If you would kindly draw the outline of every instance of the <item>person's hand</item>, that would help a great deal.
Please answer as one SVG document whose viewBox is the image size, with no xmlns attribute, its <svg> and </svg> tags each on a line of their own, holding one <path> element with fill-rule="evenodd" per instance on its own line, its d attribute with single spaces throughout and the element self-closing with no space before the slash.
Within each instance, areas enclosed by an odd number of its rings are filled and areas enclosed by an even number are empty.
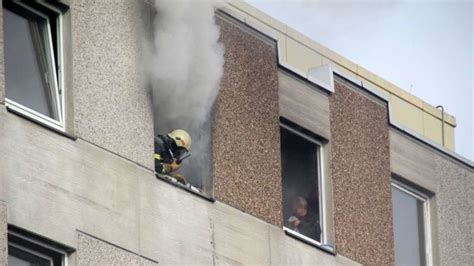
<svg viewBox="0 0 474 266">
<path fill-rule="evenodd" d="M 297 219 L 293 221 L 293 225 L 294 227 L 298 227 L 301 222 L 298 218 Z"/>
<path fill-rule="evenodd" d="M 180 183 L 184 185 L 188 184 L 187 183 L 187 181 L 185 177 L 186 176 L 177 173 L 173 173 L 170 175 L 174 178 Z"/>
<path fill-rule="evenodd" d="M 291 216 L 290 218 L 289 216 L 288 222 L 294 226 L 295 227 L 300 223 L 299 219 L 295 216 Z"/>
</svg>

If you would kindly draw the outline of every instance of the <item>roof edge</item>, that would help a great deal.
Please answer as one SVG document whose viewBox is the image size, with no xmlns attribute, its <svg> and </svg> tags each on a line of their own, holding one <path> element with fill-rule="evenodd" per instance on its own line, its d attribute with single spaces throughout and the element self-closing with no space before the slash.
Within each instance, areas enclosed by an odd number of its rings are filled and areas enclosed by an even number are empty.
<svg viewBox="0 0 474 266">
<path fill-rule="evenodd" d="M 357 77 L 370 82 L 387 92 L 395 95 L 406 102 L 420 109 L 424 112 L 441 120 L 442 116 L 441 111 L 425 101 L 381 77 L 358 64 L 357 64 L 315 41 L 284 23 L 274 18 L 242 0 L 227 0 L 227 4 L 232 10 L 223 6 L 222 10 L 237 19 L 245 23 L 255 24 L 255 21 L 262 23 L 268 32 L 267 34 L 279 42 L 281 37 L 291 38 L 293 40 L 302 44 L 312 50 L 316 53 L 328 59 L 346 70 L 351 72 Z M 455 128 L 457 124 L 455 117 L 445 111 L 445 122 Z M 287 66 L 292 64 L 284 61 Z"/>
</svg>

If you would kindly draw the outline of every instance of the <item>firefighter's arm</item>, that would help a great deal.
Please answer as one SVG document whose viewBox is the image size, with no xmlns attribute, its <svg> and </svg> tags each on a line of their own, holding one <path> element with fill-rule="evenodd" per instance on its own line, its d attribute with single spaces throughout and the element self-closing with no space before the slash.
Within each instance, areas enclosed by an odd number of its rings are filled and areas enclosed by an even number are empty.
<svg viewBox="0 0 474 266">
<path fill-rule="evenodd" d="M 176 161 L 174 161 L 170 164 L 161 162 L 159 166 L 157 167 L 156 171 L 159 173 L 164 174 L 168 174 L 177 170 L 180 168 L 180 164 L 177 164 Z"/>
</svg>

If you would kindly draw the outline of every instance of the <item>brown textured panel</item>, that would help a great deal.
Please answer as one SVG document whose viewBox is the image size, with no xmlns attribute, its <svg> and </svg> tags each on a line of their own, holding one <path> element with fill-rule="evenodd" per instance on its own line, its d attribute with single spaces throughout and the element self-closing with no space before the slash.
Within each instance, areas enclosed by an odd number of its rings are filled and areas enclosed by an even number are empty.
<svg viewBox="0 0 474 266">
<path fill-rule="evenodd" d="M 394 255 L 392 225 L 391 183 L 389 152 L 389 141 L 387 113 L 386 107 L 372 100 L 349 87 L 341 81 L 336 80 L 335 87 L 335 92 L 330 98 L 330 121 L 332 142 L 330 167 L 334 192 L 334 213 L 337 250 L 343 255 L 365 265 L 389 265 L 394 264 Z"/>
<path fill-rule="evenodd" d="M 215 197 L 219 200 L 250 214 L 276 225 L 281 225 L 282 219 L 282 211 L 279 118 L 278 99 L 278 84 L 276 48 L 226 20 L 218 18 L 217 21 L 221 28 L 221 39 L 225 47 L 225 57 L 224 74 L 221 84 L 221 89 L 216 102 L 213 133 L 214 183 Z"/>
</svg>

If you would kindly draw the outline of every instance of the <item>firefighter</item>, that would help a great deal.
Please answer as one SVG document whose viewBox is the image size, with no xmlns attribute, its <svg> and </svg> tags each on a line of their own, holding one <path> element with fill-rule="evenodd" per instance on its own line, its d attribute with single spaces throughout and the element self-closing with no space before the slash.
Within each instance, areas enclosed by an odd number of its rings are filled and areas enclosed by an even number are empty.
<svg viewBox="0 0 474 266">
<path fill-rule="evenodd" d="M 170 132 L 165 136 L 159 134 L 155 139 L 155 151 L 154 155 L 155 163 L 155 169 L 156 173 L 164 175 L 169 175 L 176 178 L 180 183 L 186 183 L 184 176 L 174 173 L 176 171 L 180 168 L 182 161 L 186 158 L 190 156 L 189 152 L 191 147 L 191 137 L 185 130 L 177 129 Z"/>
</svg>

